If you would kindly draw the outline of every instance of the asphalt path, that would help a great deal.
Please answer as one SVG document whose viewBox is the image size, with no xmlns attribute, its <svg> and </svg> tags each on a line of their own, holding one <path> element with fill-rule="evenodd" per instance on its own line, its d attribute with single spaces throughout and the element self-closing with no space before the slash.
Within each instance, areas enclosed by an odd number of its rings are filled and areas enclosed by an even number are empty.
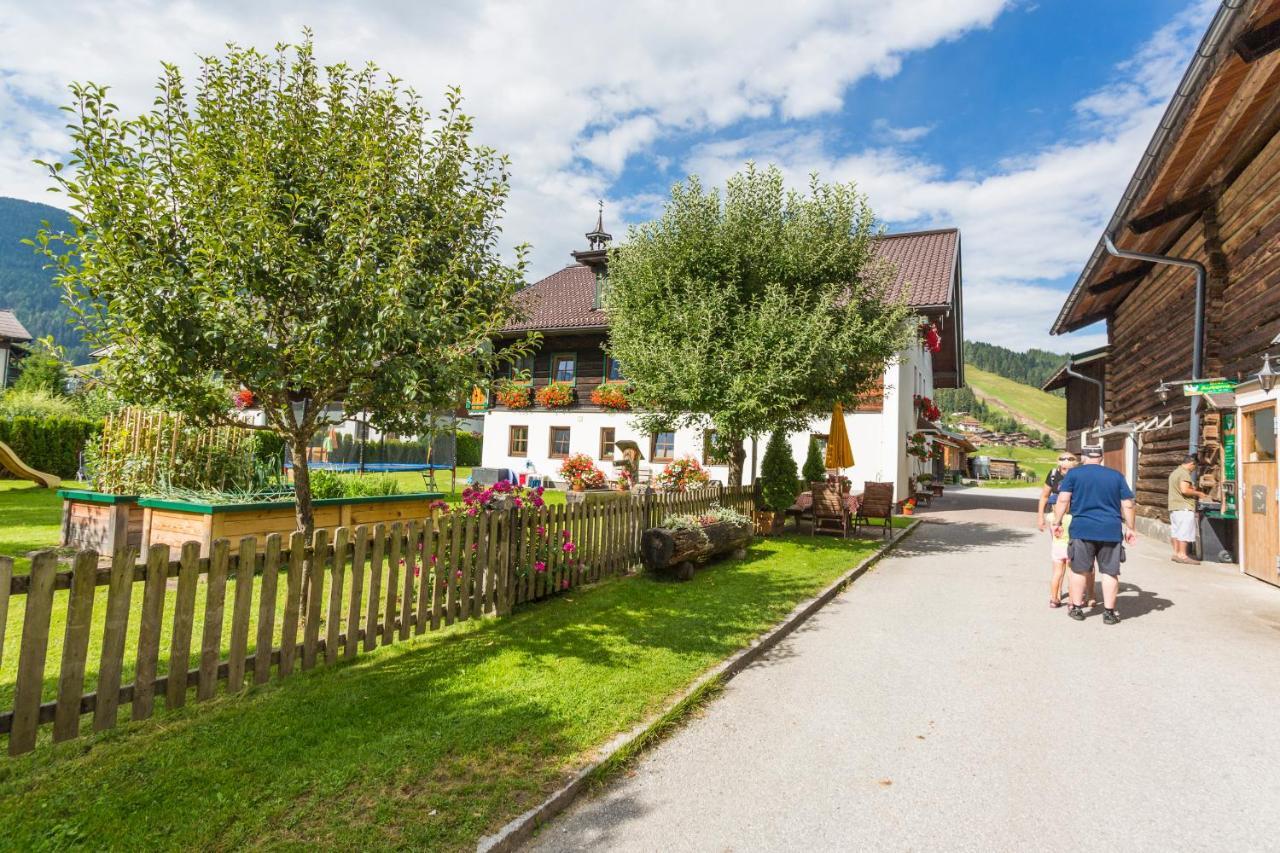
<svg viewBox="0 0 1280 853">
<path fill-rule="evenodd" d="M 1047 606 L 1048 542 L 1034 527 L 1034 490 L 949 489 L 914 536 L 758 663 L 736 677 L 720 697 L 617 780 L 545 827 L 529 846 L 538 850 L 736 851 L 773 850 L 1278 850 L 1280 838 L 1280 590 L 1221 566 L 1186 567 L 1167 560 L 1167 545 L 1140 541 L 1123 567 L 1120 625 L 1106 626 L 1098 609 L 1080 624 Z"/>
</svg>

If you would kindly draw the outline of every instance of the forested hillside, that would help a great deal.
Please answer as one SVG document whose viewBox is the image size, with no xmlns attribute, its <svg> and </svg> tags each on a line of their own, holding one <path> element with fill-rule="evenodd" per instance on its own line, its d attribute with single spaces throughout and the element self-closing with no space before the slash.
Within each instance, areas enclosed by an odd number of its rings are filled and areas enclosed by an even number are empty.
<svg viewBox="0 0 1280 853">
<path fill-rule="evenodd" d="M 964 341 L 964 357 L 967 364 L 1015 381 L 1038 388 L 1059 368 L 1065 359 L 1063 355 L 1033 348 L 1021 353 L 1001 346 L 983 342 Z"/>
<path fill-rule="evenodd" d="M 37 338 L 52 334 L 56 340 L 66 348 L 68 357 L 74 364 L 87 361 L 87 348 L 76 331 L 68 322 L 71 315 L 61 302 L 60 294 L 52 282 L 52 272 L 43 268 L 46 260 L 20 241 L 34 237 L 45 219 L 55 228 L 68 227 L 68 217 L 64 211 L 47 205 L 33 203 L 11 198 L 0 197 L 0 308 L 14 309 L 19 319 L 32 335 Z"/>
</svg>

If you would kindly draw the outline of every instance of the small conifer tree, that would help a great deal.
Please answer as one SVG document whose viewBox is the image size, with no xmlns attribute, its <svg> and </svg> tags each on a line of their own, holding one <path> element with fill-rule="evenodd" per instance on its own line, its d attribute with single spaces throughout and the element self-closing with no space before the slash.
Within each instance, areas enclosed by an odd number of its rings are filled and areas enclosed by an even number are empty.
<svg viewBox="0 0 1280 853">
<path fill-rule="evenodd" d="M 802 471 L 805 483 L 820 482 L 825 479 L 825 463 L 816 440 L 811 437 L 807 455 Z"/>
<path fill-rule="evenodd" d="M 765 510 L 780 512 L 784 511 L 794 503 L 799 492 L 798 471 L 784 432 L 775 430 L 771 436 L 766 449 L 762 465 L 761 478 L 762 484 L 761 491 L 762 503 Z"/>
</svg>

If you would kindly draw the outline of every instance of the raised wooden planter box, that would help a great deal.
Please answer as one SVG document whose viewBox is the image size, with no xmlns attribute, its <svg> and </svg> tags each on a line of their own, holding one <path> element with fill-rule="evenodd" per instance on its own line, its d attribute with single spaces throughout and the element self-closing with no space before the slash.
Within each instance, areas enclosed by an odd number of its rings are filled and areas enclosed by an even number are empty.
<svg viewBox="0 0 1280 853">
<path fill-rule="evenodd" d="M 274 532 L 287 537 L 296 529 L 295 504 L 291 501 L 220 504 L 142 498 L 137 502 L 143 511 L 141 540 L 144 548 L 154 544 L 168 544 L 173 559 L 177 557 L 183 544 L 191 540 L 200 543 L 202 556 L 208 556 L 213 540 L 226 538 L 235 542 L 244 537 L 255 536 L 261 541 Z M 356 527 L 424 519 L 432 515 L 431 503 L 444 495 L 439 492 L 423 492 L 399 495 L 313 500 L 314 524 L 316 528 Z"/>
<path fill-rule="evenodd" d="M 590 505 L 605 502 L 625 500 L 630 497 L 630 493 L 612 489 L 589 489 L 591 490 L 576 491 L 572 490 L 565 492 L 566 504 L 576 504 L 580 503 Z"/>
<path fill-rule="evenodd" d="M 749 522 L 739 524 L 716 522 L 696 530 L 653 528 L 644 531 L 641 538 L 641 560 L 648 570 L 660 573 L 673 574 L 678 579 L 684 581 L 692 579 L 696 565 L 704 564 L 714 556 L 729 554 L 737 558 L 745 556 L 745 549 L 752 537 L 753 524 Z"/>
<path fill-rule="evenodd" d="M 137 496 L 108 494 L 85 490 L 62 489 L 57 492 L 63 503 L 60 546 L 96 550 L 102 555 L 111 555 L 118 548 L 128 546 L 142 548 L 144 510 L 139 505 Z"/>
</svg>

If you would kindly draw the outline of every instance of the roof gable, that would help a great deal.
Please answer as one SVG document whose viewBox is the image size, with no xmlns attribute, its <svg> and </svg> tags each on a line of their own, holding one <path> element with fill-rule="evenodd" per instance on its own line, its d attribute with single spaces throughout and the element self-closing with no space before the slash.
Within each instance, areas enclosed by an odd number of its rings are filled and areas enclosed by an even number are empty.
<svg viewBox="0 0 1280 853">
<path fill-rule="evenodd" d="M 24 342 L 32 340 L 32 337 L 18 319 L 13 311 L 0 309 L 0 339 L 5 339 L 16 342 Z"/>
</svg>

